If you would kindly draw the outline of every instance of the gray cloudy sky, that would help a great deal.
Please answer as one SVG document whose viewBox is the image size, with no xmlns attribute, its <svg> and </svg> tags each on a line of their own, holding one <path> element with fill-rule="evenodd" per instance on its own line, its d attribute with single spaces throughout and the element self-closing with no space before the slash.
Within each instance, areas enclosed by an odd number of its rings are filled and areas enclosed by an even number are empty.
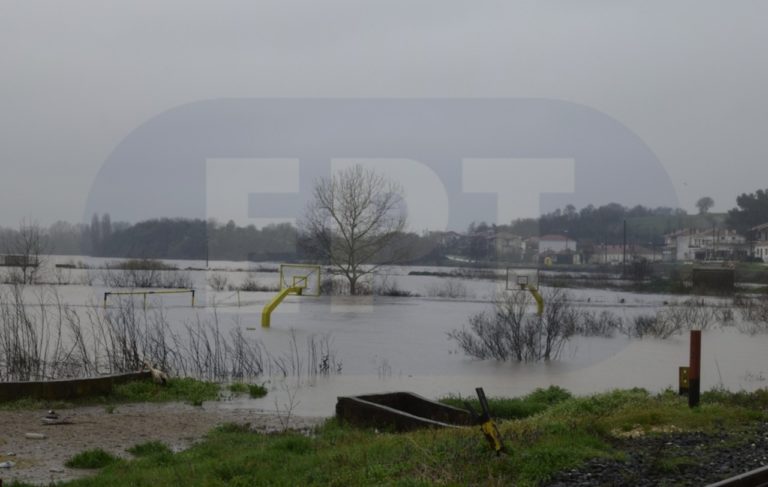
<svg viewBox="0 0 768 487">
<path fill-rule="evenodd" d="M 81 221 L 91 185 L 108 156 L 132 131 L 160 113 L 190 102 L 220 98 L 321 97 L 458 97 L 545 98 L 582 104 L 616 119 L 643 140 L 667 170 L 681 205 L 691 212 L 698 197 L 712 195 L 720 212 L 734 206 L 736 194 L 768 187 L 768 68 L 766 61 L 768 4 L 760 1 L 561 1 L 499 2 L 397 1 L 188 1 L 0 1 L 0 225 L 13 226 L 26 217 L 47 225 L 56 220 Z"/>
</svg>

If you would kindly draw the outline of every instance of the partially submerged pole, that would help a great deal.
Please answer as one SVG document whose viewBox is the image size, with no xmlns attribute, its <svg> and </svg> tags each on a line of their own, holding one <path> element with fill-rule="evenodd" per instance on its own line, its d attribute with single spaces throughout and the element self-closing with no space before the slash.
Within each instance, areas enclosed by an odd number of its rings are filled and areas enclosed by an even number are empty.
<svg viewBox="0 0 768 487">
<path fill-rule="evenodd" d="M 690 362 L 688 376 L 689 392 L 688 397 L 689 407 L 693 408 L 699 406 L 700 396 L 700 375 L 701 353 L 701 330 L 690 330 Z"/>
</svg>

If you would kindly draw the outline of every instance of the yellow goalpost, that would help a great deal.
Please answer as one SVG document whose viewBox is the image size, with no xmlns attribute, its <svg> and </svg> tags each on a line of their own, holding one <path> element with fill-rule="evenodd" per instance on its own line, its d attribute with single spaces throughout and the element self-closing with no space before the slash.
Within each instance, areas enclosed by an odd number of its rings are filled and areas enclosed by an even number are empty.
<svg viewBox="0 0 768 487">
<path fill-rule="evenodd" d="M 177 289 L 175 290 L 154 290 L 132 291 L 109 291 L 104 293 L 103 303 L 103 307 L 107 309 L 107 301 L 109 296 L 118 295 L 143 295 L 143 306 L 145 310 L 147 306 L 147 295 L 162 294 L 170 294 L 191 293 L 191 307 L 195 306 L 195 289 Z"/>
<path fill-rule="evenodd" d="M 292 264 L 281 264 L 279 272 L 280 282 L 280 292 L 268 302 L 264 307 L 262 311 L 261 322 L 262 327 L 268 328 L 271 323 L 271 314 L 274 310 L 288 295 L 309 296 L 318 296 L 320 293 L 320 266 L 316 265 Z"/>
</svg>

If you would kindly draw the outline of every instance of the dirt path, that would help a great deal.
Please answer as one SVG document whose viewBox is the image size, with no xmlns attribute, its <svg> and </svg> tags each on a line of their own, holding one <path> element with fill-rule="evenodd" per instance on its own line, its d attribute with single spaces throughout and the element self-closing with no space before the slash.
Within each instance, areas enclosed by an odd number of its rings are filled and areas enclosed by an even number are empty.
<svg viewBox="0 0 768 487">
<path fill-rule="evenodd" d="M 119 405 L 111 414 L 103 407 L 87 407 L 62 410 L 58 412 L 62 418 L 67 418 L 72 424 L 43 425 L 41 419 L 47 412 L 42 410 L 24 411 L 0 411 L 0 464 L 8 460 L 16 464 L 10 469 L 0 468 L 0 479 L 7 483 L 15 479 L 39 484 L 72 479 L 90 474 L 91 471 L 65 468 L 64 463 L 74 454 L 87 449 L 100 448 L 122 457 L 131 457 L 125 450 L 136 444 L 154 440 L 163 441 L 176 451 L 187 448 L 217 425 L 228 422 L 249 423 L 253 429 L 267 431 L 282 429 L 277 415 L 250 410 L 226 410 L 211 406 L 197 407 L 176 403 Z M 306 428 L 323 422 L 322 418 L 298 418 L 291 418 L 291 426 L 295 428 Z M 45 435 L 45 439 L 28 439 L 26 433 L 40 433 Z"/>
</svg>

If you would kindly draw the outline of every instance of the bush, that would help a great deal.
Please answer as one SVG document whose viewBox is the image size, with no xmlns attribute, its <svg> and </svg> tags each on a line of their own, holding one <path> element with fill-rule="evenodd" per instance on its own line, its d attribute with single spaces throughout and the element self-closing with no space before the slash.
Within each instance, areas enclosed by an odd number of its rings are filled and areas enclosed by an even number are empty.
<svg viewBox="0 0 768 487">
<path fill-rule="evenodd" d="M 427 295 L 431 297 L 450 298 L 454 299 L 461 298 L 468 298 L 473 297 L 469 292 L 465 284 L 460 279 L 447 279 L 437 284 L 431 285 L 427 290 Z"/>
<path fill-rule="evenodd" d="M 666 319 L 662 313 L 658 313 L 654 315 L 644 315 L 636 316 L 632 322 L 632 326 L 627 330 L 627 334 L 632 337 L 642 338 L 646 336 L 656 338 L 665 339 L 681 331 L 680 327 L 676 327 L 675 323 Z"/>
<path fill-rule="evenodd" d="M 707 330 L 712 325 L 716 317 L 716 313 L 708 306 L 704 299 L 698 298 L 692 298 L 685 301 L 681 304 L 676 304 L 661 311 L 661 315 L 660 319 L 670 321 L 672 328 L 682 331 L 693 329 Z"/>
<path fill-rule="evenodd" d="M 268 392 L 264 385 L 256 384 L 252 384 L 248 386 L 249 396 L 255 398 L 260 398 L 266 396 Z"/>
<path fill-rule="evenodd" d="M 491 313 L 480 313 L 469 317 L 469 329 L 455 330 L 449 333 L 449 337 L 457 341 L 466 354 L 478 359 L 515 360 L 521 362 L 556 359 L 564 345 L 577 329 L 578 314 L 568 302 L 568 295 L 558 288 L 544 296 L 546 304 L 543 316 L 530 315 L 529 310 L 533 305 L 533 300 L 527 293 L 519 292 L 510 293 L 497 300 Z"/>
<path fill-rule="evenodd" d="M 108 287 L 123 288 L 160 288 L 176 289 L 191 288 L 194 284 L 188 273 L 179 271 L 177 267 L 157 260 L 147 259 L 134 259 L 121 262 L 108 264 L 107 269 L 102 272 L 101 277 L 103 284 Z"/>
<path fill-rule="evenodd" d="M 706 330 L 717 320 L 718 316 L 727 318 L 727 314 L 712 310 L 703 299 L 689 299 L 680 304 L 676 303 L 664 309 L 658 311 L 653 315 L 642 315 L 635 317 L 630 326 L 626 331 L 627 335 L 640 338 L 645 336 L 664 339 L 687 330 L 695 329 Z"/>
<path fill-rule="evenodd" d="M 98 449 L 86 450 L 76 455 L 65 462 L 65 466 L 69 468 L 90 469 L 99 469 L 118 461 L 118 458 L 100 448 Z"/>
<path fill-rule="evenodd" d="M 396 280 L 389 281 L 389 276 L 384 276 L 381 280 L 381 282 L 374 286 L 374 294 L 382 296 L 397 297 L 413 297 L 415 295 L 409 291 L 400 288 Z"/>
<path fill-rule="evenodd" d="M 734 300 L 734 305 L 738 307 L 742 318 L 742 323 L 739 325 L 740 331 L 752 334 L 768 332 L 768 294 L 764 294 L 757 297 L 737 296 Z"/>
<path fill-rule="evenodd" d="M 609 337 L 613 335 L 615 331 L 623 329 L 623 322 L 622 318 L 607 311 L 603 311 L 599 314 L 585 311 L 580 315 L 578 324 L 575 333 L 584 336 L 594 336 Z"/>
<path fill-rule="evenodd" d="M 215 291 L 223 291 L 227 288 L 228 282 L 228 278 L 226 274 L 220 273 L 214 273 L 208 277 L 207 281 L 210 287 Z"/>
<path fill-rule="evenodd" d="M 266 285 L 262 284 L 255 279 L 248 277 L 240 286 L 234 287 L 230 286 L 230 290 L 236 291 L 251 292 L 275 292 L 280 290 L 279 286 L 271 285 Z"/>
<path fill-rule="evenodd" d="M 350 295 L 350 285 L 348 280 L 340 276 L 328 275 L 330 272 L 325 274 L 320 283 L 320 294 L 333 296 L 346 295 Z M 367 275 L 360 279 L 356 285 L 356 295 L 358 296 L 371 295 L 375 293 L 371 282 L 371 275 Z"/>
</svg>

